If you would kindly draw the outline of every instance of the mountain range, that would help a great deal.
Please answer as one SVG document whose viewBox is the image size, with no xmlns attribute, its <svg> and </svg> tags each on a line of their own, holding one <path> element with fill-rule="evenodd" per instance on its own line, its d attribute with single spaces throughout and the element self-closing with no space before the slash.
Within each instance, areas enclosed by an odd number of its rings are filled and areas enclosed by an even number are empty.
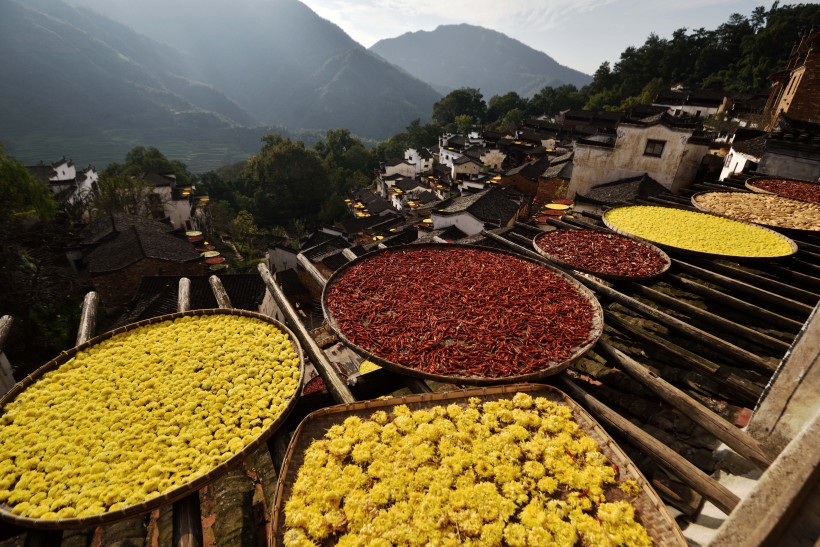
<svg viewBox="0 0 820 547">
<path fill-rule="evenodd" d="M 512 91 L 517 92 L 521 97 L 529 98 L 546 86 L 557 87 L 564 84 L 572 84 L 579 88 L 591 82 L 592 78 L 588 75 L 560 64 L 551 57 L 501 33 L 481 27 L 465 24 L 453 25 L 442 25 L 431 31 L 409 32 L 395 38 L 381 40 L 373 45 L 370 50 L 417 77 L 429 83 L 443 95 L 459 87 L 478 88 L 486 99 Z"/>
<path fill-rule="evenodd" d="M 271 131 L 309 141 L 327 129 L 343 127 L 366 139 L 381 140 L 404 129 L 413 120 L 429 121 L 433 104 L 442 96 L 427 81 L 443 89 L 462 86 L 481 87 L 488 100 L 490 88 L 474 79 L 456 80 L 427 75 L 390 58 L 397 42 L 385 41 L 368 50 L 297 0 L 247 0 L 220 3 L 195 0 L 73 0 L 87 6 L 73 6 L 61 0 L 0 0 L 0 140 L 6 151 L 28 164 L 65 155 L 101 165 L 120 160 L 134 145 L 155 146 L 172 158 L 186 162 L 193 171 L 201 171 L 229 163 L 259 151 L 261 135 Z M 469 30 L 473 40 L 483 43 L 483 63 L 463 73 L 477 75 L 505 54 L 550 61 L 565 72 L 536 76 L 537 62 L 528 60 L 514 63 L 527 73 L 515 79 L 508 70 L 498 83 L 498 94 L 514 90 L 525 96 L 543 82 L 566 82 L 572 71 L 504 35 L 476 27 L 442 27 L 433 33 L 443 43 L 460 38 L 445 33 Z M 475 49 L 465 54 L 459 66 L 479 60 Z M 406 48 L 421 47 L 408 41 Z"/>
</svg>

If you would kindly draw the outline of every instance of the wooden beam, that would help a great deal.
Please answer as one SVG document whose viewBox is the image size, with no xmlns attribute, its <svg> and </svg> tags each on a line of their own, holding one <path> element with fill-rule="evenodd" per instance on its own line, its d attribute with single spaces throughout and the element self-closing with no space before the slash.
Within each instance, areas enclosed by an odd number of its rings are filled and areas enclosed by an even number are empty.
<svg viewBox="0 0 820 547">
<path fill-rule="evenodd" d="M 346 248 L 342 250 L 342 254 L 350 261 L 356 260 L 357 256 L 351 249 L 347 248 Z"/>
<path fill-rule="evenodd" d="M 735 266 L 713 261 L 707 263 L 698 259 L 695 263 L 706 269 L 723 274 L 732 278 L 745 281 L 774 293 L 805 303 L 812 307 L 820 300 L 819 294 L 750 272 Z"/>
<path fill-rule="evenodd" d="M 673 265 L 677 269 L 709 282 L 729 288 L 732 292 L 745 294 L 778 309 L 786 310 L 804 317 L 808 317 L 812 310 L 812 306 L 778 295 L 758 287 L 712 271 L 708 269 L 677 259 L 673 259 Z"/>
<path fill-rule="evenodd" d="M 4 316 L 0 317 L 0 352 L 4 351 L 5 344 L 12 326 L 13 322 L 13 317 L 9 315 Z"/>
<path fill-rule="evenodd" d="M 667 446 L 639 428 L 599 401 L 565 376 L 558 376 L 562 386 L 573 399 L 579 402 L 598 419 L 639 448 L 649 457 L 678 477 L 682 481 L 705 497 L 726 514 L 730 514 L 740 501 L 736 495 Z"/>
<path fill-rule="evenodd" d="M 605 341 L 601 340 L 596 346 L 598 350 L 615 363 L 628 374 L 686 416 L 709 432 L 736 452 L 762 469 L 766 469 L 775 459 L 775 455 L 755 440 L 692 398 Z"/>
<path fill-rule="evenodd" d="M 98 294 L 94 291 L 90 291 L 85 295 L 83 303 L 80 321 L 76 341 L 76 345 L 80 345 L 93 337 L 96 329 L 96 317 L 98 306 Z"/>
<path fill-rule="evenodd" d="M 678 274 L 669 274 L 668 279 L 682 287 L 686 290 L 710 300 L 730 307 L 766 324 L 795 333 L 802 327 L 802 323 L 778 314 L 767 309 L 745 301 L 706 286 L 693 280 L 685 278 Z"/>
<path fill-rule="evenodd" d="M 297 253 L 297 261 L 302 268 L 306 271 L 319 287 L 323 287 L 326 281 L 325 277 L 321 273 L 306 256 L 302 253 Z"/>
<path fill-rule="evenodd" d="M 758 346 L 767 348 L 779 353 L 781 357 L 790 347 L 789 343 L 774 338 L 744 325 L 739 324 L 687 303 L 669 296 L 651 288 L 631 282 L 624 285 L 634 293 L 639 294 L 660 304 L 709 325 L 746 339 Z"/>
<path fill-rule="evenodd" d="M 284 293 L 275 281 L 266 265 L 261 263 L 257 267 L 264 282 L 297 338 L 319 374 L 323 378 L 326 387 L 336 402 L 344 404 L 355 402 L 355 397 L 333 368 L 323 351 L 316 343 L 310 333 L 299 319 L 296 311 L 287 299 Z"/>
<path fill-rule="evenodd" d="M 219 307 L 225 309 L 229 309 L 233 307 L 229 297 L 220 279 L 215 275 L 213 275 L 208 279 Z"/>
</svg>

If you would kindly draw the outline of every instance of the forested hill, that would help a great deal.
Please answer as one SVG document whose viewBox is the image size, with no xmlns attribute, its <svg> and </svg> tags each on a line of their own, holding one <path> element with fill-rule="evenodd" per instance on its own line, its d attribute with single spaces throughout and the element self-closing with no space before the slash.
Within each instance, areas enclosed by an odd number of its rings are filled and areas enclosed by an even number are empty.
<svg viewBox="0 0 820 547">
<path fill-rule="evenodd" d="M 731 92 L 752 92 L 769 89 L 769 75 L 785 68 L 792 48 L 801 36 L 820 26 L 820 4 L 798 4 L 781 6 L 776 1 L 769 10 L 760 5 L 749 14 L 735 14 L 714 30 L 681 28 L 665 39 L 652 33 L 641 47 L 628 47 L 613 66 L 604 62 L 595 73 L 591 84 L 582 88 L 574 98 L 573 108 L 584 106 L 590 109 L 617 108 L 651 97 L 659 89 L 677 85 L 695 88 L 722 89 Z"/>
</svg>

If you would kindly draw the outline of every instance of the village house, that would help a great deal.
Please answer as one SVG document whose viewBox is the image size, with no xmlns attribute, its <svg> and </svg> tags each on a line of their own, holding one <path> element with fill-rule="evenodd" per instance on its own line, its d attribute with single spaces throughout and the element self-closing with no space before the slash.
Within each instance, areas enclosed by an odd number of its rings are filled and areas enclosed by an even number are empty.
<svg viewBox="0 0 820 547">
<path fill-rule="evenodd" d="M 517 219 L 519 211 L 524 201 L 522 194 L 511 188 L 509 192 L 499 188 L 492 188 L 480 192 L 446 200 L 433 209 L 431 216 L 433 229 L 440 230 L 454 225 L 466 235 L 475 235 L 486 229 L 510 226 Z"/>
<path fill-rule="evenodd" d="M 72 159 L 66 160 L 64 156 L 61 160 L 48 164 L 41 162 L 32 166 L 27 166 L 27 170 L 36 179 L 48 185 L 57 201 L 63 203 L 81 205 L 86 202 L 98 180 L 98 172 L 90 165 L 84 169 L 78 170 Z"/>
<path fill-rule="evenodd" d="M 390 177 L 396 175 L 400 175 L 406 177 L 413 177 L 417 174 L 416 165 L 405 159 L 396 159 L 384 163 L 381 172 L 385 177 Z"/>
<path fill-rule="evenodd" d="M 801 40 L 792 50 L 786 70 L 769 76 L 773 83 L 770 95 L 764 113 L 770 120 L 769 129 L 776 127 L 782 114 L 786 114 L 792 119 L 802 120 L 815 123 L 820 123 L 820 29 L 815 29 Z"/>
<path fill-rule="evenodd" d="M 739 174 L 751 173 L 812 181 L 820 181 L 820 124 L 796 120 L 785 114 L 781 114 L 774 130 L 769 133 L 750 139 L 732 143 L 732 147 L 726 156 L 720 180 Z"/>
<path fill-rule="evenodd" d="M 424 148 L 417 150 L 414 148 L 410 148 L 405 151 L 405 161 L 411 164 L 415 167 L 415 174 L 418 175 L 430 173 L 432 172 L 434 163 L 434 156 L 428 149 Z"/>
<path fill-rule="evenodd" d="M 704 156 L 709 150 L 709 141 L 704 137 L 700 125 L 662 113 L 645 118 L 625 118 L 618 123 L 615 138 L 606 140 L 578 140 L 575 144 L 572 175 L 567 197 L 571 198 L 578 194 L 585 194 L 595 186 L 624 178 L 646 174 L 674 193 L 679 189 L 691 184 Z"/>
<path fill-rule="evenodd" d="M 724 106 L 725 92 L 721 90 L 704 90 L 671 89 L 658 92 L 651 105 L 665 107 L 670 115 L 677 116 L 689 116 L 701 118 L 705 118 L 721 112 Z"/>
<path fill-rule="evenodd" d="M 84 229 L 77 244 L 68 254 L 78 270 L 86 270 L 102 301 L 110 309 L 126 305 L 130 301 L 143 277 L 158 275 L 198 275 L 203 273 L 204 267 L 200 255 L 189 241 L 170 233 L 173 228 L 164 223 L 150 219 L 118 214 L 98 219 Z"/>
</svg>

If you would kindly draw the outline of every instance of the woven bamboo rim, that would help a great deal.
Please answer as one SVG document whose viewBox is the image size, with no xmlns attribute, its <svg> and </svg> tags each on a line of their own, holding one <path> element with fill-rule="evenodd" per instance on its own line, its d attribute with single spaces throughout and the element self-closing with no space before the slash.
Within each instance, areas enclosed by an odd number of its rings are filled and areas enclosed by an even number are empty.
<svg viewBox="0 0 820 547">
<path fill-rule="evenodd" d="M 767 194 L 783 200 L 790 200 L 803 205 L 816 207 L 820 208 L 820 203 L 810 202 L 770 192 L 749 192 L 739 191 L 735 192 L 727 191 L 704 191 L 695 193 L 691 197 L 691 201 L 694 207 L 703 212 L 727 218 L 741 222 L 748 222 L 755 225 L 769 229 L 778 233 L 783 232 L 797 234 L 808 234 L 820 232 L 820 229 L 816 230 L 795 228 L 781 225 L 774 223 L 752 222 L 740 220 L 729 215 L 710 210 L 709 208 L 698 202 L 698 197 L 708 194 L 737 193 L 741 193 L 752 196 L 763 194 Z"/>
<path fill-rule="evenodd" d="M 621 233 L 615 234 L 647 247 L 660 256 L 663 260 L 664 264 L 658 272 L 652 275 L 644 276 L 615 275 L 601 272 L 588 268 L 583 268 L 565 261 L 553 254 L 546 252 L 539 244 L 537 240 L 552 232 L 544 232 L 533 237 L 533 245 L 536 251 L 544 257 L 560 266 L 570 270 L 574 270 L 590 274 L 606 280 L 615 281 L 647 281 L 657 279 L 668 271 L 672 263 L 669 255 L 656 245 L 647 241 Z M 609 230 L 597 230 L 581 229 L 576 231 L 611 233 Z"/>
<path fill-rule="evenodd" d="M 669 205 L 654 205 L 650 207 L 655 207 L 685 211 L 692 213 L 700 214 L 723 218 L 739 223 L 748 225 L 771 233 L 785 240 L 791 246 L 791 252 L 785 255 L 775 256 L 759 256 L 753 257 L 704 252 L 666 244 L 646 239 L 621 229 L 609 222 L 605 212 L 601 217 L 605 226 L 614 232 L 631 238 L 635 240 L 652 244 L 663 250 L 689 256 L 708 258 L 717 258 L 743 262 L 769 262 L 782 260 L 793 256 L 798 250 L 797 244 L 790 238 L 776 231 L 760 225 L 735 219 L 721 215 L 698 210 L 693 212 L 691 208 Z M 606 212 L 617 209 L 628 207 L 645 206 L 643 205 L 623 205 L 610 208 Z"/>
<path fill-rule="evenodd" d="M 273 545 L 282 545 L 285 530 L 284 506 L 292 491 L 298 471 L 304 460 L 304 453 L 313 440 L 323 437 L 329 427 L 342 422 L 349 416 L 367 417 L 377 410 L 391 408 L 398 405 L 406 405 L 412 410 L 452 403 L 466 405 L 469 397 L 477 397 L 484 401 L 512 398 L 518 392 L 527 393 L 534 397 L 542 396 L 571 408 L 574 414 L 573 418 L 585 432 L 599 444 L 600 450 L 610 461 L 618 466 L 621 479 L 634 479 L 640 487 L 640 492 L 635 500 L 631 502 L 641 523 L 657 545 L 684 547 L 687 543 L 680 529 L 653 488 L 634 464 L 596 420 L 566 394 L 550 385 L 517 384 L 504 386 L 477 388 L 441 393 L 415 395 L 360 402 L 324 408 L 308 415 L 300 424 L 291 439 L 279 476 L 273 510 L 273 524 L 271 540 Z M 606 492 L 608 498 L 617 497 L 618 487 L 610 487 Z"/>
<path fill-rule="evenodd" d="M 70 529 L 104 525 L 148 512 L 158 507 L 167 505 L 196 492 L 209 483 L 242 462 L 245 458 L 257 450 L 283 423 L 295 405 L 302 390 L 301 384 L 304 380 L 304 359 L 302 350 L 293 332 L 280 322 L 266 315 L 239 309 L 201 309 L 159 316 L 121 327 L 95 337 L 80 345 L 65 351 L 16 384 L 0 401 L 0 414 L 6 404 L 48 372 L 55 370 L 72 358 L 77 352 L 95 345 L 116 335 L 148 325 L 187 316 L 233 315 L 258 319 L 273 325 L 287 334 L 298 355 L 300 371 L 300 384 L 280 415 L 250 443 L 232 457 L 218 465 L 205 474 L 162 495 L 117 511 L 79 518 L 59 519 L 47 519 L 21 517 L 11 512 L 12 507 L 5 503 L 0 504 L 0 521 L 4 521 L 23 527 L 37 529 Z"/>
<path fill-rule="evenodd" d="M 447 383 L 475 385 L 493 385 L 536 381 L 560 373 L 581 357 L 593 347 L 602 334 L 604 322 L 603 311 L 600 304 L 592 291 L 569 275 L 539 261 L 506 250 L 472 245 L 437 243 L 421 243 L 417 244 L 400 245 L 367 253 L 342 266 L 328 279 L 322 294 L 322 309 L 327 323 L 343 343 L 382 367 L 405 375 Z M 593 317 L 589 340 L 585 344 L 572 348 L 572 356 L 562 362 L 551 364 L 542 370 L 526 374 L 497 377 L 431 373 L 390 361 L 359 346 L 348 339 L 327 307 L 327 297 L 334 283 L 352 267 L 382 253 L 391 252 L 412 251 L 424 248 L 438 248 L 442 249 L 465 248 L 506 255 L 538 265 L 559 276 L 576 290 L 593 306 Z"/>
<path fill-rule="evenodd" d="M 745 181 L 744 186 L 749 190 L 756 193 L 779 195 L 800 201 L 803 201 L 809 203 L 819 203 L 814 201 L 803 200 L 799 198 L 765 190 L 757 186 L 756 183 L 771 180 L 780 180 L 797 183 L 801 183 L 808 186 L 820 186 L 820 183 L 798 179 L 793 179 L 785 177 L 765 176 L 756 176 Z"/>
</svg>

